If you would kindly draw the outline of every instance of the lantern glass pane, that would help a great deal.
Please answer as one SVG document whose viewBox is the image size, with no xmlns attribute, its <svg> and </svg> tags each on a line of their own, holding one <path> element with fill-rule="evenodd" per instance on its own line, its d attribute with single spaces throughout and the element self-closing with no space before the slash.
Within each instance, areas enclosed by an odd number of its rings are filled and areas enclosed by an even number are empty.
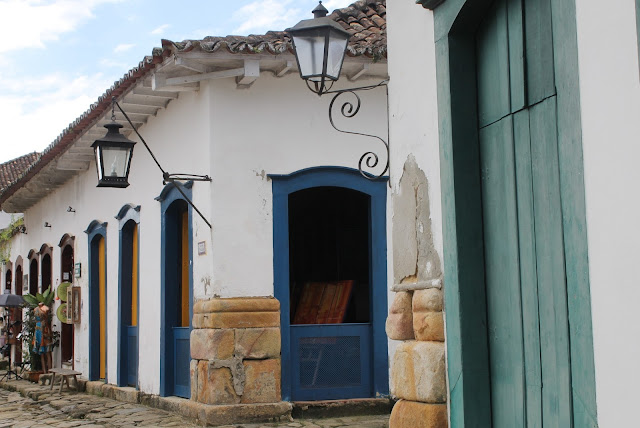
<svg viewBox="0 0 640 428">
<path fill-rule="evenodd" d="M 312 76 L 321 76 L 323 69 L 323 63 L 325 39 L 325 31 L 316 29 L 307 31 L 303 34 L 298 33 L 292 36 L 294 41 L 297 56 L 299 63 L 301 78 L 306 79 Z"/>
<path fill-rule="evenodd" d="M 131 152 L 130 148 L 104 147 L 102 149 L 102 166 L 105 177 L 115 177 L 126 178 L 127 168 L 129 163 L 130 153 Z"/>
<path fill-rule="evenodd" d="M 327 77 L 333 80 L 338 80 L 341 69 L 348 40 L 348 36 L 336 31 L 331 31 L 329 38 L 329 45 L 327 61 L 327 69 L 326 73 Z"/>
</svg>

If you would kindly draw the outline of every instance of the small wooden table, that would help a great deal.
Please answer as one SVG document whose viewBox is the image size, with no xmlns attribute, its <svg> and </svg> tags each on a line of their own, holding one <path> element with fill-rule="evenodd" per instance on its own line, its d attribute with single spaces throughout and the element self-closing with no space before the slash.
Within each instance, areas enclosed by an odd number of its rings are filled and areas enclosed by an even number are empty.
<svg viewBox="0 0 640 428">
<path fill-rule="evenodd" d="M 59 390 L 60 394 L 64 383 L 66 383 L 68 389 L 70 389 L 69 381 L 69 377 L 73 376 L 75 385 L 76 391 L 78 391 L 78 386 L 77 375 L 81 375 L 82 373 L 71 369 L 59 368 L 51 368 L 48 372 L 52 373 L 51 386 L 51 391 L 55 382 L 56 374 L 61 376 L 60 381 L 60 386 Z"/>
</svg>

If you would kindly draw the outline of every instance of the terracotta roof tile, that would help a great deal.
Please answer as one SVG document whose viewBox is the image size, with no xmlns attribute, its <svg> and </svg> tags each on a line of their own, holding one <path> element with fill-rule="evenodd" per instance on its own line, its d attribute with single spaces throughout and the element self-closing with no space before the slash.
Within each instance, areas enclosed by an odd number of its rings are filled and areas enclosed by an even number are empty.
<svg viewBox="0 0 640 428">
<path fill-rule="evenodd" d="M 4 163 L 0 165 L 0 191 L 11 185 L 12 183 L 16 182 L 41 155 L 37 152 L 33 152 L 19 157 Z"/>
<path fill-rule="evenodd" d="M 352 34 L 347 51 L 348 56 L 366 56 L 376 58 L 386 57 L 386 0 L 359 0 L 347 7 L 335 10 L 328 16 L 340 24 Z M 213 53 L 220 50 L 240 54 L 257 54 L 261 53 L 280 54 L 288 51 L 293 53 L 293 48 L 289 36 L 283 31 L 270 31 L 263 35 L 236 36 L 232 35 L 224 37 L 207 37 L 201 40 L 185 40 L 181 42 L 162 40 L 162 47 L 180 52 L 201 51 Z M 367 29 L 376 29 L 376 38 L 362 37 L 360 33 Z"/>
</svg>

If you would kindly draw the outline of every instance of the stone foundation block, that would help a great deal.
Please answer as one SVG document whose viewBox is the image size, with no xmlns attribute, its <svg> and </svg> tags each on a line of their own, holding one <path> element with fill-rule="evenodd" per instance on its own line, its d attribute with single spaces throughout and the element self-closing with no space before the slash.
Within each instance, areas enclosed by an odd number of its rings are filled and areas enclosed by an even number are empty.
<svg viewBox="0 0 640 428">
<path fill-rule="evenodd" d="M 191 330 L 190 342 L 191 358 L 198 360 L 229 359 L 233 356 L 234 348 L 234 330 L 197 329 Z"/>
<path fill-rule="evenodd" d="M 401 343 L 393 357 L 391 371 L 391 393 L 395 396 L 402 399 L 427 403 L 446 403 L 445 356 L 444 342 L 427 342 L 411 341 Z"/>
<path fill-rule="evenodd" d="M 218 298 L 207 300 L 202 300 L 195 303 L 193 309 L 194 314 L 212 313 L 219 312 L 279 312 L 280 308 L 280 304 L 277 299 L 270 297 L 259 297 L 243 298 Z"/>
<path fill-rule="evenodd" d="M 245 359 L 259 359 L 280 358 L 281 337 L 279 328 L 252 328 L 250 329 L 239 329 L 235 330 L 235 355 L 240 356 Z"/>
<path fill-rule="evenodd" d="M 389 315 L 386 322 L 386 333 L 389 338 L 395 340 L 409 340 L 414 339 L 412 304 L 412 292 L 397 292 L 390 309 Z"/>
<path fill-rule="evenodd" d="M 389 428 L 448 428 L 447 413 L 447 408 L 446 404 L 428 404 L 403 400 L 399 400 L 395 405 L 392 411 L 389 423 Z"/>
<path fill-rule="evenodd" d="M 270 359 L 266 360 L 246 360 L 243 362 L 246 379 L 245 378 L 244 392 L 242 396 L 242 403 L 273 403 L 281 401 L 281 363 L 280 359 Z"/>
<path fill-rule="evenodd" d="M 190 378 L 191 380 L 190 385 L 190 389 L 191 393 L 190 396 L 192 399 L 197 401 L 198 397 L 198 360 L 190 360 Z"/>
<path fill-rule="evenodd" d="M 443 294 L 441 289 L 433 288 L 429 288 L 431 289 L 417 290 L 413 293 L 413 299 L 412 304 L 413 308 L 413 312 L 441 312 L 443 309 Z"/>
<path fill-rule="evenodd" d="M 240 402 L 240 399 L 234 390 L 232 374 L 230 368 L 213 368 L 208 361 L 200 361 L 198 364 L 198 390 L 197 401 L 207 404 L 236 404 Z"/>
<path fill-rule="evenodd" d="M 219 329 L 242 328 L 277 327 L 280 325 L 280 316 L 279 312 L 219 312 L 217 313 L 193 314 L 193 325 L 194 329 Z"/>
<path fill-rule="evenodd" d="M 413 314 L 413 329 L 416 341 L 432 341 L 443 342 L 445 341 L 443 312 L 417 312 Z"/>
</svg>

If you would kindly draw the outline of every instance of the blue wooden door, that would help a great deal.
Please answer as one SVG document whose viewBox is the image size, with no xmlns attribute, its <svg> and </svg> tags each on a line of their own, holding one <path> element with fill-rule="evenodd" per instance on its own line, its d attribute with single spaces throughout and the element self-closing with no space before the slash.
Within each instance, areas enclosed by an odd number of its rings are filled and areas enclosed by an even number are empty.
<svg viewBox="0 0 640 428">
<path fill-rule="evenodd" d="M 174 376 L 174 382 L 173 389 L 174 395 L 186 398 L 190 397 L 190 327 L 172 327 L 173 334 L 174 364 L 173 370 Z"/>
<path fill-rule="evenodd" d="M 325 325 L 291 325 L 291 354 L 294 364 L 292 374 L 292 393 L 296 400 L 314 400 L 366 398 L 371 396 L 371 337 L 372 331 L 370 322 L 361 324 Z"/>
<path fill-rule="evenodd" d="M 127 329 L 127 384 L 131 386 L 137 386 L 138 358 L 138 326 L 128 326 Z"/>
<path fill-rule="evenodd" d="M 498 0 L 477 33 L 478 115 L 482 189 L 488 336 L 493 427 L 571 427 L 571 392 L 568 315 L 558 157 L 557 121 L 550 2 L 546 0 Z"/>
</svg>

